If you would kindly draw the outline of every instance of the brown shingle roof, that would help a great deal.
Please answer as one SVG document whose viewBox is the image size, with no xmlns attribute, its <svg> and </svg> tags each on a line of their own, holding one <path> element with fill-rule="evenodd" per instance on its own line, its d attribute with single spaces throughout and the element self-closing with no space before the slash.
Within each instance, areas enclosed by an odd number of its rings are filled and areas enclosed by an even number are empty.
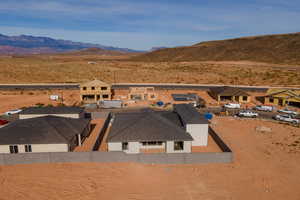
<svg viewBox="0 0 300 200">
<path fill-rule="evenodd" d="M 211 93 L 216 95 L 223 96 L 251 96 L 248 93 L 238 88 L 225 86 L 224 87 L 220 87 L 212 88 L 210 89 Z"/>
</svg>

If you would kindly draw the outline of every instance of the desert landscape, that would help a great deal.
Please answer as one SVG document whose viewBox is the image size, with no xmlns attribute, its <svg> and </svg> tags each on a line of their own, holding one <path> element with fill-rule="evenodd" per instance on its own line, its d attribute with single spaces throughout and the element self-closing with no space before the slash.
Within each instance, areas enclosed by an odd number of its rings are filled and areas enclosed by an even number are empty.
<svg viewBox="0 0 300 200">
<path fill-rule="evenodd" d="M 282 86 L 299 86 L 300 80 L 300 66 L 296 65 L 276 64 L 264 63 L 248 61 L 207 61 L 161 62 L 151 62 L 129 61 L 130 55 L 121 57 L 89 55 L 66 56 L 66 55 L 40 55 L 36 56 L 4 57 L 0 59 L 1 72 L 0 73 L 0 83 L 77 83 L 83 82 L 97 78 L 110 83 L 175 83 L 198 84 L 219 84 L 242 85 L 259 85 Z M 95 64 L 88 64 L 88 62 L 95 62 Z"/>
<path fill-rule="evenodd" d="M 265 1 L 178 1 L 114 0 L 108 1 L 32 0 L 20 1 L 0 1 L 0 24 L 0 200 L 155 200 L 300 200 L 300 11 L 300 1 L 285 0 Z"/>
<path fill-rule="evenodd" d="M 234 162 L 230 164 L 168 165 L 126 163 L 93 163 L 33 164 L 9 166 L 0 166 L 1 199 L 44 199 L 47 193 L 47 199 L 154 199 L 231 199 L 297 199 L 300 195 L 298 188 L 300 183 L 298 177 L 300 157 L 300 133 L 298 128 L 266 121 L 218 117 L 213 120 L 213 125 L 234 152 Z M 255 129 L 261 126 L 271 128 L 271 132 L 260 132 Z"/>
</svg>

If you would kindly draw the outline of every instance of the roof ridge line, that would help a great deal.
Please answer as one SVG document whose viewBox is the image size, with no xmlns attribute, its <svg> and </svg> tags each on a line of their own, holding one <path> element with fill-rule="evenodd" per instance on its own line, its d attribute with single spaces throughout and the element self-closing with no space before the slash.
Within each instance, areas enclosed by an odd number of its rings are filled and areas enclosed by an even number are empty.
<svg viewBox="0 0 300 200">
<path fill-rule="evenodd" d="M 61 137 L 64 138 L 68 143 L 68 140 L 64 135 L 59 132 L 57 128 L 50 123 L 49 122 L 48 123 L 48 117 L 50 117 L 54 118 L 52 117 L 57 118 L 57 116 L 54 116 L 48 115 L 46 116 L 47 118 L 43 118 L 46 119 L 43 121 L 47 121 L 45 122 L 51 126 L 51 127 L 55 129 L 56 133 Z"/>
<path fill-rule="evenodd" d="M 110 139 L 113 138 L 119 134 L 119 132 L 123 131 L 123 130 L 128 128 L 129 127 L 130 127 L 135 124 L 139 121 L 142 120 L 142 119 L 147 117 L 147 115 L 143 116 L 139 118 L 138 119 L 138 120 L 128 124 L 129 125 L 125 126 L 114 134 L 114 135 L 111 136 Z M 140 114 L 139 112 L 138 114 Z"/>
</svg>

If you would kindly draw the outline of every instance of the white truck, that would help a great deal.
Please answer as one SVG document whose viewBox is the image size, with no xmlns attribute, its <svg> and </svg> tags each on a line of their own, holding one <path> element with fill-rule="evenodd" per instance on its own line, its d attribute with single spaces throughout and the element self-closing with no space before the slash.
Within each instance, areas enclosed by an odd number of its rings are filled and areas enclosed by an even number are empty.
<svg viewBox="0 0 300 200">
<path fill-rule="evenodd" d="M 234 103 L 228 103 L 224 105 L 225 108 L 238 109 L 240 108 L 240 104 Z"/>
<path fill-rule="evenodd" d="M 299 124 L 299 120 L 298 119 L 294 119 L 292 116 L 288 115 L 276 115 L 275 118 L 276 120 L 283 121 L 296 124 Z"/>
<path fill-rule="evenodd" d="M 19 109 L 13 109 L 15 110 L 10 110 L 6 112 L 5 111 L 5 115 L 11 115 L 19 113 L 23 110 Z"/>
<path fill-rule="evenodd" d="M 263 111 L 272 112 L 274 109 L 274 107 L 272 106 L 259 105 L 257 106 L 256 106 L 252 109 L 259 111 Z"/>
<path fill-rule="evenodd" d="M 240 111 L 237 115 L 240 117 L 247 117 L 254 118 L 258 117 L 258 113 L 252 111 L 246 110 L 242 111 Z"/>
<path fill-rule="evenodd" d="M 290 110 L 286 108 L 285 109 L 279 110 L 278 111 L 278 112 L 288 114 L 294 115 L 298 115 L 299 114 L 295 111 Z"/>
</svg>

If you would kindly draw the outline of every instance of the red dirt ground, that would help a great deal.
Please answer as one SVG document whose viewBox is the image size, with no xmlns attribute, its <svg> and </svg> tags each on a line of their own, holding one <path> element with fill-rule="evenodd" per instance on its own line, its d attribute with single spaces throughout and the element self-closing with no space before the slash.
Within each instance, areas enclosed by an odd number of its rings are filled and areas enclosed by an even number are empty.
<svg viewBox="0 0 300 200">
<path fill-rule="evenodd" d="M 63 102 L 65 104 L 70 106 L 71 105 L 78 104 L 80 100 L 79 97 L 79 90 L 68 90 L 52 91 L 46 90 L 44 91 L 27 91 L 21 94 L 19 90 L 19 92 L 6 91 L 8 92 L 2 91 L 0 93 L 0 114 L 12 109 L 17 109 L 19 108 L 33 106 L 38 103 L 42 103 L 45 105 L 51 104 L 55 106 L 56 105 L 60 103 L 61 103 L 61 101 L 53 101 L 49 99 L 50 95 L 56 95 L 63 96 L 64 101 Z"/>
<path fill-rule="evenodd" d="M 284 199 L 293 200 L 299 199 L 300 195 L 299 187 L 300 183 L 299 175 L 300 171 L 300 145 L 294 141 L 300 141 L 300 129 L 298 128 L 266 121 L 228 118 L 214 118 L 214 127 L 225 141 L 233 150 L 235 159 L 233 163 L 229 164 L 169 165 L 150 165 L 131 163 L 86 163 L 52 164 L 35 164 L 8 166 L 0 166 L 0 200 L 25 199 L 37 200 L 44 199 L 58 199 L 69 200 L 80 199 L 84 200 L 97 199 L 130 200 L 128 199 L 142 200 L 146 199 L 153 200 L 197 200 L 201 199 L 214 200 L 241 200 L 265 199 L 280 200 Z M 262 133 L 255 130 L 259 126 L 265 126 L 272 129 L 271 133 Z"/>
</svg>

